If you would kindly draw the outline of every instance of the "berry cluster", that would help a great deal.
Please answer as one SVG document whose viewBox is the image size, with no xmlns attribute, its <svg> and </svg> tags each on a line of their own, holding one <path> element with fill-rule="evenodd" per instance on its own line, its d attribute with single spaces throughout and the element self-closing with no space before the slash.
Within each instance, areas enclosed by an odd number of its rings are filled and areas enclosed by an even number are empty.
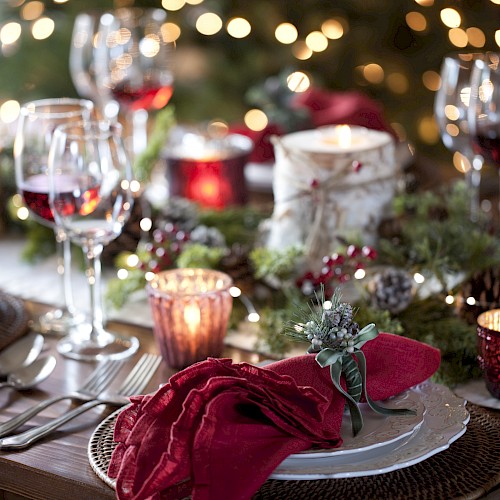
<svg viewBox="0 0 500 500">
<path fill-rule="evenodd" d="M 296 285 L 304 294 L 308 296 L 319 290 L 323 285 L 326 295 L 330 295 L 333 291 L 334 283 L 345 283 L 350 280 L 356 271 L 365 268 L 368 262 L 375 260 L 377 257 L 377 253 L 375 249 L 369 246 L 363 246 L 349 245 L 344 253 L 335 253 L 323 257 L 321 270 L 318 272 L 307 271 L 296 280 Z"/>
<path fill-rule="evenodd" d="M 146 243 L 144 247 L 147 253 L 146 257 L 140 261 L 139 268 L 145 272 L 149 271 L 157 274 L 159 271 L 175 267 L 175 261 L 182 251 L 184 244 L 190 240 L 190 235 L 171 223 L 166 223 L 163 229 L 158 228 L 153 231 L 152 235 L 153 241 Z"/>
</svg>

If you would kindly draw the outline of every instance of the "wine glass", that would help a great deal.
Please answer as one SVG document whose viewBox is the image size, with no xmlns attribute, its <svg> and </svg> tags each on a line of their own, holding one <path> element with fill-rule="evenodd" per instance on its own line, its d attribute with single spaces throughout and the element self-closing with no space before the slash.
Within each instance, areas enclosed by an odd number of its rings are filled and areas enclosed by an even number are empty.
<svg viewBox="0 0 500 500">
<path fill-rule="evenodd" d="M 82 247 L 87 262 L 87 275 L 90 291 L 90 304 L 92 323 L 90 328 L 76 328 L 58 343 L 58 351 L 66 357 L 81 360 L 119 359 L 131 356 L 139 348 L 139 341 L 134 337 L 120 337 L 106 330 L 103 325 L 103 312 L 101 292 L 101 268 L 100 257 L 104 246 L 119 235 L 131 212 L 133 203 L 133 195 L 131 189 L 132 169 L 121 139 L 122 127 L 109 121 L 84 121 L 63 125 L 57 128 L 54 134 L 49 154 L 49 202 L 57 224 L 65 230 L 70 240 Z"/>
<path fill-rule="evenodd" d="M 483 156 L 485 160 L 495 166 L 500 168 L 500 53 L 489 52 L 485 54 L 484 59 L 475 61 L 471 76 L 471 100 L 468 113 L 470 133 L 474 152 Z"/>
<path fill-rule="evenodd" d="M 99 24 L 102 11 L 90 11 L 88 12 L 81 12 L 76 16 L 73 27 L 70 49 L 69 62 L 70 75 L 73 83 L 79 95 L 87 98 L 95 102 L 100 114 L 110 120 L 116 120 L 119 109 L 119 106 L 117 102 L 111 99 L 108 93 L 104 92 L 102 88 L 97 84 L 96 77 L 96 62 L 95 53 L 99 38 Z"/>
<path fill-rule="evenodd" d="M 102 15 L 100 20 L 99 41 L 96 48 L 96 77 L 98 86 L 102 89 L 106 89 L 119 104 L 132 128 L 133 150 L 134 156 L 143 151 L 147 142 L 147 125 L 148 111 L 162 109 L 169 101 L 173 92 L 172 58 L 174 47 L 166 22 L 166 11 L 162 9 L 148 8 L 120 8 Z"/>
<path fill-rule="evenodd" d="M 71 252 L 70 243 L 63 229 L 55 223 L 48 201 L 48 184 L 47 161 L 52 135 L 55 128 L 62 123 L 90 118 L 94 107 L 92 101 L 66 98 L 59 99 L 46 99 L 30 102 L 22 106 L 17 128 L 14 149 L 16 185 L 25 203 L 36 221 L 52 228 L 55 234 L 58 259 L 57 269 L 62 278 L 62 287 L 65 305 L 52 310 L 39 318 L 40 328 L 45 333 L 65 334 L 71 327 L 84 321 L 85 316 L 75 310 L 71 286 Z"/>
<path fill-rule="evenodd" d="M 453 152 L 457 152 L 465 157 L 469 165 L 464 165 L 465 173 L 470 195 L 470 214 L 472 220 L 476 220 L 479 207 L 479 190 L 483 158 L 473 152 L 468 123 L 468 112 L 470 93 L 470 80 L 473 64 L 476 59 L 480 59 L 483 55 L 479 53 L 449 55 L 444 58 L 441 69 L 441 85 L 435 96 L 434 109 L 442 140 L 447 149 Z"/>
</svg>

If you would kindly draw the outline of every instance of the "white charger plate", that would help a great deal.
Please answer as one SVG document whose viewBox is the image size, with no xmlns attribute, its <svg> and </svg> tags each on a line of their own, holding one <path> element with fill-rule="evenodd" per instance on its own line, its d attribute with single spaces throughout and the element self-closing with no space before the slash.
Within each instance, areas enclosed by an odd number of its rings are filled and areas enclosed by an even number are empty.
<svg viewBox="0 0 500 500">
<path fill-rule="evenodd" d="M 344 413 L 341 429 L 341 435 L 344 443 L 339 447 L 332 449 L 325 449 L 309 450 L 296 454 L 291 455 L 285 460 L 302 460 L 306 458 L 322 458 L 361 453 L 376 448 L 381 448 L 400 441 L 414 433 L 424 421 L 425 406 L 421 400 L 420 391 L 412 388 L 381 403 L 381 405 L 390 408 L 405 408 L 414 410 L 416 415 L 396 415 L 386 416 L 373 412 L 365 402 L 358 405 L 363 417 L 363 428 L 356 437 L 352 435 L 351 419 L 348 412 Z"/>
<path fill-rule="evenodd" d="M 307 457 L 291 460 L 289 456 L 273 473 L 269 478 L 283 480 L 303 480 L 332 479 L 376 475 L 404 468 L 418 463 L 446 449 L 457 439 L 465 433 L 470 416 L 465 407 L 466 401 L 454 395 L 447 387 L 429 382 L 425 382 L 412 389 L 420 398 L 426 409 L 422 425 L 412 434 L 408 435 L 405 439 L 396 441 L 384 447 L 376 447 L 366 451 L 362 454 L 352 454 L 336 455 L 318 458 Z"/>
</svg>

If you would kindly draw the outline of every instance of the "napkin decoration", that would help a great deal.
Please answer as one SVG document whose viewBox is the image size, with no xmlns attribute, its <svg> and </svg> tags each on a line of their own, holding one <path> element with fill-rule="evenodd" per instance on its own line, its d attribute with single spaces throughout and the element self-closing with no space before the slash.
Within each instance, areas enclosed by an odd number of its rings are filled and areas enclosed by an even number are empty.
<svg viewBox="0 0 500 500">
<path fill-rule="evenodd" d="M 358 404 L 363 397 L 371 409 L 378 413 L 386 415 L 414 415 L 416 411 L 408 409 L 392 409 L 377 405 L 369 396 L 366 390 L 366 358 L 361 348 L 368 342 L 380 335 L 374 323 L 370 324 L 360 330 L 358 323 L 354 322 L 354 311 L 351 305 L 341 301 L 340 289 L 335 289 L 331 301 L 325 302 L 324 292 L 322 288 L 320 297 L 316 296 L 317 307 L 310 307 L 308 311 L 302 310 L 302 316 L 307 317 L 307 321 L 294 322 L 288 332 L 289 336 L 296 339 L 310 341 L 311 345 L 308 349 L 307 353 L 317 353 L 315 358 L 318 364 L 323 368 L 329 367 L 332 382 L 334 386 L 346 400 L 351 416 L 351 423 L 354 436 L 363 428 L 363 419 Z M 341 386 L 341 378 L 343 374 L 347 391 Z"/>
<path fill-rule="evenodd" d="M 347 321 L 352 311 L 347 305 L 332 300 L 332 309 L 321 309 L 308 323 L 294 325 L 296 334 L 310 338 L 312 353 L 279 361 L 262 368 L 245 363 L 234 363 L 228 359 L 210 359 L 193 365 L 172 376 L 169 382 L 152 394 L 132 397 L 130 405 L 121 411 L 115 425 L 114 440 L 117 444 L 108 469 L 108 476 L 116 479 L 116 498 L 129 500 L 150 499 L 181 499 L 191 495 L 193 500 L 228 499 L 249 499 L 288 455 L 313 448 L 334 448 L 343 444 L 340 433 L 346 398 L 346 393 L 353 401 L 376 401 L 385 400 L 429 378 L 439 367 L 440 355 L 437 349 L 411 339 L 379 332 L 371 325 L 361 330 L 352 320 Z M 359 378 L 348 359 L 356 356 L 361 377 L 361 396 L 359 389 Z"/>
</svg>

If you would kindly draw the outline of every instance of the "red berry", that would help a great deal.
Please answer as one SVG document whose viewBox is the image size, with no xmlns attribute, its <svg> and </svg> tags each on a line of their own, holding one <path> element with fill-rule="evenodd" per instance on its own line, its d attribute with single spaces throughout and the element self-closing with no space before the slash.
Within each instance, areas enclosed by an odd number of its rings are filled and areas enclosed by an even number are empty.
<svg viewBox="0 0 500 500">
<path fill-rule="evenodd" d="M 375 260 L 377 257 L 378 256 L 377 251 L 373 248 L 369 246 L 363 246 L 362 248 L 362 252 L 365 257 L 370 260 Z"/>
<path fill-rule="evenodd" d="M 363 165 L 362 163 L 356 160 L 355 159 L 352 163 L 352 167 L 354 171 L 354 172 L 358 173 L 361 169 Z"/>
<path fill-rule="evenodd" d="M 354 245 L 349 245 L 348 249 L 347 250 L 347 255 L 352 258 L 354 258 L 360 255 L 361 253 L 361 252 L 360 248 Z"/>
<path fill-rule="evenodd" d="M 313 179 L 310 183 L 310 187 L 313 189 L 317 189 L 318 188 L 320 184 L 318 180 L 317 179 Z"/>
<path fill-rule="evenodd" d="M 344 256 L 341 254 L 335 253 L 331 255 L 332 262 L 333 264 L 338 265 L 343 265 L 345 260 Z"/>
</svg>

